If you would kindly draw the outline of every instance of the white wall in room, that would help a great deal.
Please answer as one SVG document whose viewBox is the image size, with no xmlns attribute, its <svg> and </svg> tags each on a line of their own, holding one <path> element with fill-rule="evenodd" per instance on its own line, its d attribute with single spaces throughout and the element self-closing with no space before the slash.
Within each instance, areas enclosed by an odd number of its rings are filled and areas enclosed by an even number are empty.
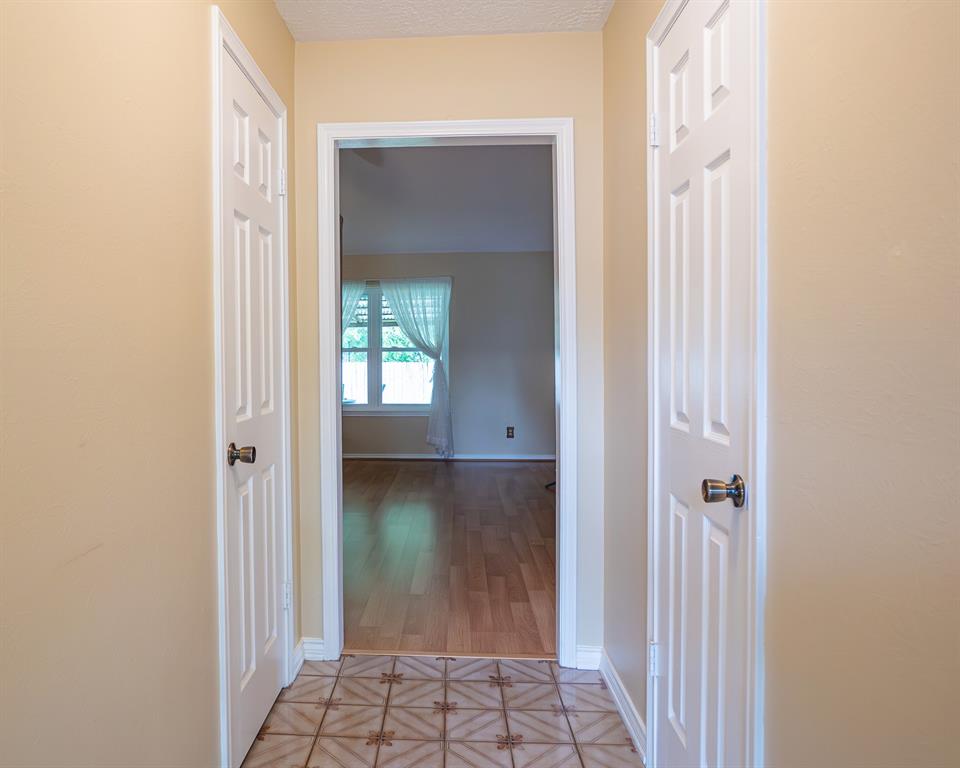
<svg viewBox="0 0 960 768">
<path fill-rule="evenodd" d="M 450 275 L 453 279 L 450 327 L 450 375 L 455 454 L 510 455 L 554 455 L 555 447 L 554 326 L 554 265 L 552 252 L 496 253 L 346 256 L 343 261 L 343 279 L 366 279 Z M 432 457 L 434 451 L 425 443 L 426 417 L 352 415 L 343 413 L 343 450 L 345 454 L 420 453 Z M 516 426 L 515 439 L 505 439 L 506 425 Z"/>
</svg>

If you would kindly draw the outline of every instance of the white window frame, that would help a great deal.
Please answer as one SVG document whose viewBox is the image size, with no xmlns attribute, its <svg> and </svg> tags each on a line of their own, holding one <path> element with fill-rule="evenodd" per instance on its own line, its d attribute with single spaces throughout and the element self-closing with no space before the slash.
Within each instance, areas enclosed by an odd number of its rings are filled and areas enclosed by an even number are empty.
<svg viewBox="0 0 960 768">
<path fill-rule="evenodd" d="M 341 363 L 342 367 L 342 352 L 367 352 L 367 403 L 346 404 L 341 402 L 342 412 L 352 415 L 370 415 L 375 416 L 384 414 L 418 416 L 430 415 L 432 404 L 382 404 L 382 353 L 393 351 L 419 351 L 413 346 L 406 348 L 382 346 L 382 291 L 379 280 L 366 280 L 368 331 L 368 344 L 366 348 L 341 348 Z M 449 371 L 449 359 L 444 363 Z M 449 337 L 449 317 L 447 333 Z"/>
</svg>

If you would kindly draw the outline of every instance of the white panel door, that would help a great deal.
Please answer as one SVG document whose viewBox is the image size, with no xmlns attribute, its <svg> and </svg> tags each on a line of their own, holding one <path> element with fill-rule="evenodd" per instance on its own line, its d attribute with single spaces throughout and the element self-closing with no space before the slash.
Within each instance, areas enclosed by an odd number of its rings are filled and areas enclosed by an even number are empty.
<svg viewBox="0 0 960 768">
<path fill-rule="evenodd" d="M 654 628 L 660 674 L 654 688 L 657 767 L 743 766 L 746 758 L 748 614 L 748 505 L 738 509 L 730 499 L 708 504 L 700 496 L 704 478 L 728 481 L 737 473 L 749 483 L 753 355 L 751 321 L 754 208 L 751 180 L 754 176 L 750 42 L 751 9 L 747 3 L 700 0 L 688 2 L 653 52 L 658 142 L 655 165 L 658 410 L 655 415 L 658 465 L 655 490 L 656 588 Z"/>
<path fill-rule="evenodd" d="M 222 250 L 223 398 L 226 443 L 256 447 L 255 462 L 227 464 L 224 492 L 228 667 L 231 754 L 234 765 L 241 762 L 284 683 L 283 616 L 283 511 L 286 506 L 284 433 L 285 391 L 282 364 L 283 297 L 282 206 L 278 186 L 281 163 L 281 123 L 231 56 L 221 48 L 222 78 L 221 124 L 223 133 L 221 230 Z M 222 460 L 228 461 L 226 444 Z"/>
</svg>

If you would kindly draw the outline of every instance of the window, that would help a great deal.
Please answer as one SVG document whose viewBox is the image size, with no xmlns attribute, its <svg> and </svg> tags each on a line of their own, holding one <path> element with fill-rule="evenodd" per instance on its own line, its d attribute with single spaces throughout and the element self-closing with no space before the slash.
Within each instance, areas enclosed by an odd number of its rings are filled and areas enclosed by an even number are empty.
<svg viewBox="0 0 960 768">
<path fill-rule="evenodd" d="M 345 409 L 364 410 L 403 410 L 426 411 L 431 403 L 434 360 L 418 350 L 397 324 L 392 311 L 377 282 L 370 281 L 361 297 L 352 321 L 344 331 L 342 341 L 342 401 Z"/>
</svg>

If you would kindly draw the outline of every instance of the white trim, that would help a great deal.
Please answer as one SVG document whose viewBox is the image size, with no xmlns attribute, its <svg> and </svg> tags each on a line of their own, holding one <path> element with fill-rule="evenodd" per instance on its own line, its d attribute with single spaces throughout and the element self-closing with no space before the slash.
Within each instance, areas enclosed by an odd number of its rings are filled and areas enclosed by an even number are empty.
<svg viewBox="0 0 960 768">
<path fill-rule="evenodd" d="M 654 641 L 654 629 L 657 606 L 653 572 L 659 551 L 655 510 L 656 499 L 653 480 L 658 470 L 658 457 L 654 447 L 659 439 L 655 396 L 659 375 L 655 341 L 657 330 L 651 321 L 654 315 L 657 278 L 654 224 L 656 220 L 655 177 L 655 147 L 652 141 L 646 140 L 647 242 L 647 308 L 648 312 L 647 337 L 647 492 L 646 506 L 647 526 L 647 583 L 646 648 Z M 656 110 L 654 64 L 654 39 L 659 40 L 661 19 L 669 12 L 671 20 L 680 11 L 675 0 L 667 0 L 646 39 L 645 69 L 646 73 L 646 126 L 650 125 Z M 647 670 L 645 712 L 647 716 L 646 724 L 650 726 L 648 739 L 645 744 L 644 763 L 649 768 L 654 768 L 653 761 L 657 747 L 656 727 L 657 678 L 651 674 L 647 663 Z"/>
<path fill-rule="evenodd" d="M 757 175 L 750 189 L 755 194 L 752 207 L 756 217 L 753 223 L 753 278 L 747 298 L 750 303 L 753 335 L 754 375 L 750 404 L 751 449 L 748 470 L 752 480 L 749 499 L 747 567 L 748 571 L 747 618 L 749 626 L 746 657 L 747 675 L 747 710 L 745 720 L 746 766 L 762 766 L 764 755 L 764 659 L 765 587 L 767 563 L 766 529 L 767 517 L 767 403 L 768 347 L 766 123 L 767 107 L 766 78 L 767 49 L 765 0 L 752 3 L 750 57 L 757 80 L 751 83 L 753 112 L 751 130 Z M 647 512 L 648 556 L 647 642 L 656 642 L 654 631 L 657 608 L 657 569 L 659 553 L 655 511 L 657 497 L 659 426 L 656 418 L 659 393 L 658 347 L 657 248 L 656 175 L 658 148 L 647 142 L 647 183 L 648 379 L 648 479 Z M 656 105 L 655 49 L 669 31 L 689 0 L 667 0 L 646 37 L 646 117 L 648 126 Z M 660 678 L 651 675 L 648 667 L 646 708 L 649 732 L 645 765 L 656 768 L 657 752 L 657 688 Z"/>
<path fill-rule="evenodd" d="M 417 460 L 445 461 L 518 461 L 539 462 L 556 461 L 555 455 L 547 454 L 456 454 L 448 459 L 441 458 L 434 453 L 342 453 L 342 459 Z"/>
<path fill-rule="evenodd" d="M 215 374 L 214 378 L 215 426 L 213 457 L 216 482 L 219 691 L 220 763 L 225 768 L 234 764 L 231 748 L 230 732 L 231 728 L 228 631 L 225 538 L 225 484 L 224 449 L 226 438 L 223 393 L 223 342 L 222 245 L 220 211 L 222 205 L 221 172 L 221 105 L 222 87 L 221 49 L 228 52 L 280 122 L 281 173 L 286 174 L 288 158 L 287 109 L 217 5 L 211 8 L 212 142 L 213 289 Z M 282 197 L 282 216 L 278 252 L 282 260 L 281 312 L 283 319 L 281 334 L 282 380 L 280 387 L 284 394 L 283 433 L 285 503 L 282 511 L 283 561 L 281 565 L 284 579 L 292 591 L 295 584 L 293 566 L 292 473 L 290 352 L 289 293 L 289 256 L 288 193 Z M 292 600 L 284 614 L 282 629 L 283 666 L 286 684 L 291 683 L 299 671 L 298 654 L 294 639 L 294 622 L 295 606 Z"/>
<path fill-rule="evenodd" d="M 592 645 L 578 645 L 576 651 L 577 651 L 576 660 L 576 668 L 583 670 L 598 670 L 600 666 L 603 650 L 602 646 Z"/>
<path fill-rule="evenodd" d="M 342 415 L 350 417 L 417 417 L 428 418 L 430 414 L 429 406 L 407 405 L 398 405 L 376 406 L 343 404 L 342 409 Z"/>
<path fill-rule="evenodd" d="M 646 765 L 646 728 L 643 718 L 633 700 L 630 696 L 620 676 L 605 650 L 603 649 L 599 665 L 599 670 L 613 697 L 620 715 L 636 749 L 640 754 L 642 762 Z"/>
<path fill-rule="evenodd" d="M 304 657 L 305 661 L 318 661 L 335 660 L 340 657 L 340 651 L 334 654 L 329 654 L 325 649 L 325 644 L 323 638 L 303 637 L 302 641 Z"/>
<path fill-rule="evenodd" d="M 574 172 L 574 127 L 572 118 L 538 118 L 534 119 L 324 124 L 317 125 L 319 296 L 336 298 L 339 287 L 336 164 L 337 146 L 350 141 L 352 146 L 366 146 L 365 141 L 384 145 L 430 145 L 444 142 L 511 143 L 520 138 L 555 147 L 557 298 L 559 358 L 557 385 L 560 396 L 558 434 L 558 552 L 557 595 L 558 659 L 563 666 L 576 666 L 578 542 L 577 477 L 578 468 L 575 207 Z M 323 634 L 331 656 L 343 647 L 341 524 L 342 482 L 340 469 L 341 421 L 339 378 L 339 301 L 319 300 L 320 419 L 320 464 L 323 589 Z"/>
<path fill-rule="evenodd" d="M 290 682 L 299 674 L 302 668 L 305 658 L 304 644 L 302 638 L 294 647 L 291 657 L 291 668 L 293 672 L 293 676 Z"/>
<path fill-rule="evenodd" d="M 755 25 L 752 55 L 757 79 L 752 85 L 755 90 L 755 148 L 757 177 L 753 186 L 757 195 L 753 208 L 759 218 L 754 223 L 755 271 L 751 288 L 751 303 L 756 313 L 754 320 L 755 337 L 754 341 L 755 371 L 753 406 L 753 435 L 750 468 L 754 478 L 751 505 L 753 509 L 749 568 L 749 576 L 753 588 L 748 597 L 747 613 L 752 632 L 748 654 L 747 702 L 750 708 L 745 737 L 747 764 L 751 766 L 764 765 L 765 748 L 765 609 L 767 562 L 768 473 L 768 339 L 769 317 L 767 214 L 768 193 L 767 180 L 767 51 L 766 1 L 760 0 L 755 6 L 753 21 Z"/>
</svg>

